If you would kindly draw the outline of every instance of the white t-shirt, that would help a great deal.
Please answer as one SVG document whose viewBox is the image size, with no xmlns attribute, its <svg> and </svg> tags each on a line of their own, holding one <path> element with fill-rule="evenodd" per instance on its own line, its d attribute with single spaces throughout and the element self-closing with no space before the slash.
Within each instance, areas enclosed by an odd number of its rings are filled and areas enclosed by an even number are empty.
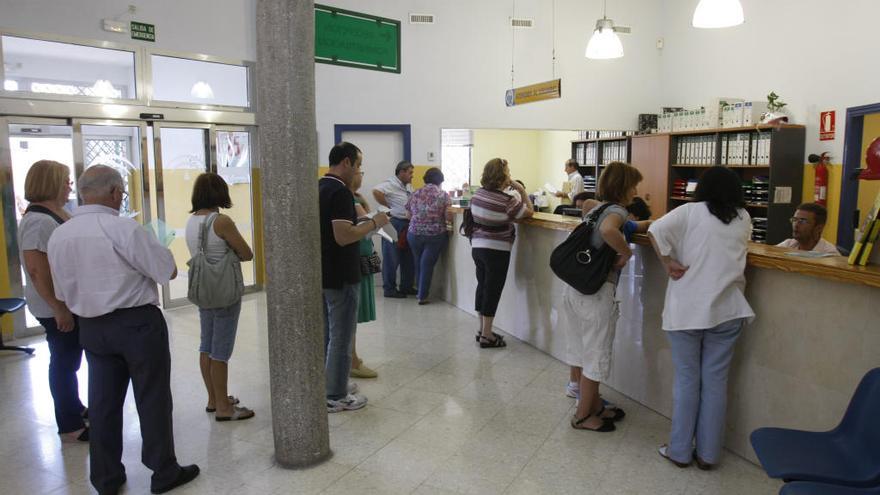
<svg viewBox="0 0 880 495">
<path fill-rule="evenodd" d="M 59 225 L 51 216 L 38 212 L 28 212 L 22 217 L 18 229 L 18 240 L 21 259 L 24 260 L 24 251 L 35 250 L 44 253 L 48 253 L 48 241 L 54 231 Z M 50 318 L 54 316 L 54 312 L 51 307 L 38 293 L 27 270 L 23 270 L 25 274 L 26 282 L 24 290 L 24 295 L 30 312 L 37 318 Z"/>
<path fill-rule="evenodd" d="M 668 281 L 662 320 L 663 330 L 695 330 L 712 328 L 724 322 L 740 318 L 753 319 L 755 315 L 744 295 L 747 246 L 751 231 L 751 218 L 745 210 L 739 210 L 739 216 L 726 225 L 710 213 L 704 202 L 681 205 L 653 223 L 649 229 L 662 255 L 671 257 L 689 268 L 681 279 Z"/>
<path fill-rule="evenodd" d="M 836 255 L 840 255 L 840 254 L 836 247 L 824 239 L 820 239 L 816 245 L 811 251 L 816 252 L 828 253 Z M 790 238 L 776 245 L 776 246 L 799 250 L 799 243 L 795 238 Z"/>
</svg>

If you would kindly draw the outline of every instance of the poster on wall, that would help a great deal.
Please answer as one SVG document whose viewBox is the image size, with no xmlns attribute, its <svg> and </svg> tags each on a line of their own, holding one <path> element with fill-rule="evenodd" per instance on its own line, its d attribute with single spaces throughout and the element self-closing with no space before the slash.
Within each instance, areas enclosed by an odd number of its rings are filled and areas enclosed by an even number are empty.
<svg viewBox="0 0 880 495">
<path fill-rule="evenodd" d="M 820 117 L 820 141 L 835 140 L 835 117 L 836 111 L 829 111 L 821 112 Z"/>
</svg>

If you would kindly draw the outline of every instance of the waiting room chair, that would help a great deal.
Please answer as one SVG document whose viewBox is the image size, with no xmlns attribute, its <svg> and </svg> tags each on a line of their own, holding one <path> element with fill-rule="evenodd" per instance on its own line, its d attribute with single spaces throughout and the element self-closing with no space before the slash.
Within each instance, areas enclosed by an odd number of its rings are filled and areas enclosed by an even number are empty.
<svg viewBox="0 0 880 495">
<path fill-rule="evenodd" d="M 874 488 L 880 485 L 880 367 L 869 371 L 860 382 L 839 425 L 832 430 L 825 432 L 812 432 L 779 428 L 760 428 L 751 433 L 750 437 L 753 448 L 762 466 L 770 477 L 794 481 L 809 481 L 854 487 Z"/>
<path fill-rule="evenodd" d="M 8 313 L 14 312 L 24 307 L 26 303 L 25 299 L 17 298 L 0 298 L 0 317 Z M 2 336 L 2 332 L 0 332 L 0 351 L 17 351 L 24 352 L 30 355 L 34 353 L 35 349 L 28 347 L 12 346 L 8 346 L 3 343 Z"/>
<path fill-rule="evenodd" d="M 779 495 L 880 495 L 880 487 L 868 488 L 860 488 L 801 481 L 786 483 L 779 492 Z"/>
</svg>

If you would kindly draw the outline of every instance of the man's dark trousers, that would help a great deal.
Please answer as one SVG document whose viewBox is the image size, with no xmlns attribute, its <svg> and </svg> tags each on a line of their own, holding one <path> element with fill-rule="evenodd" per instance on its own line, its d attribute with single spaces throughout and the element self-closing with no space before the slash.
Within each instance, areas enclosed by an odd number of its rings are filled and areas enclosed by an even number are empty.
<svg viewBox="0 0 880 495">
<path fill-rule="evenodd" d="M 142 441 L 142 462 L 153 471 L 151 487 L 165 487 L 176 479 L 180 471 L 174 452 L 172 420 L 172 398 L 170 388 L 170 357 L 167 325 L 160 310 L 151 304 L 139 307 L 120 309 L 95 318 L 80 318 L 80 337 L 89 365 L 90 473 L 91 482 L 98 491 L 111 491 L 125 481 L 125 469 L 121 461 L 122 449 L 123 408 L 129 380 L 131 380 L 140 422 Z"/>
</svg>

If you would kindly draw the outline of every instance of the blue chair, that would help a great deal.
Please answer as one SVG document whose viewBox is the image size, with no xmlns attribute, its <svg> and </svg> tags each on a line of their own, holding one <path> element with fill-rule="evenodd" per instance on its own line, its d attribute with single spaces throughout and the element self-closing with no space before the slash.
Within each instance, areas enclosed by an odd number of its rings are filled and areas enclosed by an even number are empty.
<svg viewBox="0 0 880 495">
<path fill-rule="evenodd" d="M 785 484 L 779 492 L 779 495 L 880 495 L 880 487 L 868 488 L 862 488 L 850 487 L 820 483 L 799 481 Z"/>
<path fill-rule="evenodd" d="M 787 481 L 807 481 L 868 488 L 880 486 L 880 368 L 875 368 L 864 376 L 855 392 L 840 424 L 829 432 L 814 432 L 777 428 L 760 428 L 751 433 L 750 437 L 753 448 L 764 469 L 771 478 L 780 478 Z"/>
<path fill-rule="evenodd" d="M 18 298 L 0 298 L 0 318 L 4 315 L 18 310 L 24 307 L 26 302 L 24 299 Z M 0 332 L 0 351 L 6 351 L 4 350 L 25 352 L 30 355 L 34 353 L 34 348 L 15 346 L 8 346 L 3 343 L 2 338 L 2 332 Z"/>
</svg>

